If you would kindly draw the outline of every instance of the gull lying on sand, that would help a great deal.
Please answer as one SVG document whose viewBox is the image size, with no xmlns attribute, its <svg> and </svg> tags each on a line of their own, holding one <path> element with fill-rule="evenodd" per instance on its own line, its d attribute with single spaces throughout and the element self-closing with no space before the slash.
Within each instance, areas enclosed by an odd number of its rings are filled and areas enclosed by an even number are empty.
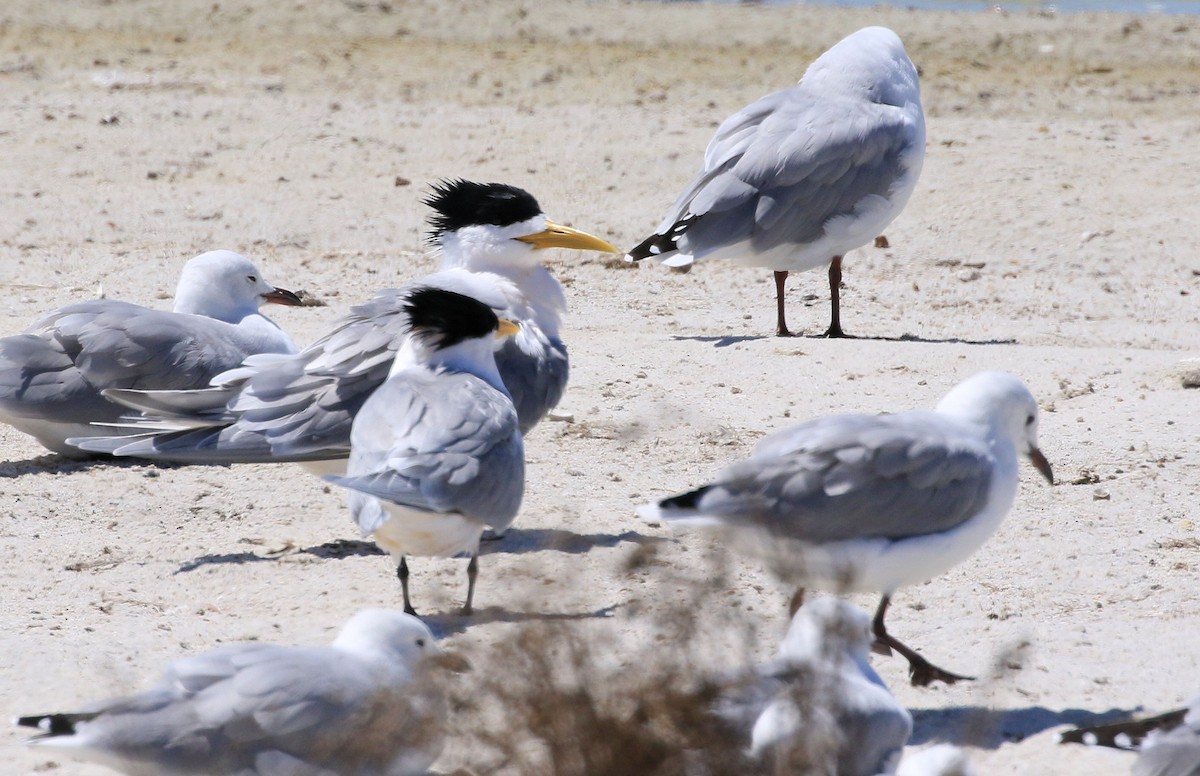
<svg viewBox="0 0 1200 776">
<path fill-rule="evenodd" d="M 426 625 L 406 614 L 386 609 L 365 609 L 351 617 L 330 647 L 305 648 L 253 643 L 226 646 L 173 662 L 156 685 L 141 693 L 100 703 L 79 712 L 28 716 L 17 719 L 18 724 L 43 730 L 28 745 L 97 762 L 132 776 L 403 776 L 425 772 L 443 749 L 447 701 L 433 668 L 466 669 L 463 658 L 440 649 Z"/>
<path fill-rule="evenodd" d="M 177 287 L 173 312 L 154 310 L 125 302 L 102 299 L 71 304 L 46 315 L 19 335 L 0 339 L 0 420 L 34 437 L 49 450 L 76 457 L 84 453 L 64 441 L 69 437 L 98 433 L 92 423 L 115 423 L 127 409 L 101 396 L 108 389 L 183 389 L 205 387 L 214 376 L 240 364 L 249 355 L 259 353 L 296 353 L 290 337 L 258 310 L 265 301 L 294 306 L 302 303 L 294 293 L 268 285 L 257 268 L 243 256 L 223 249 L 202 254 L 186 262 Z"/>
<path fill-rule="evenodd" d="M 882 597 L 874 619 L 874 633 L 880 646 L 898 651 L 909 660 L 911 680 L 917 685 L 968 678 L 939 669 L 887 633 L 883 619 L 896 589 L 926 581 L 968 558 L 991 536 L 1012 506 L 1018 486 L 1018 455 L 1025 455 L 1051 484 L 1051 467 L 1037 446 L 1038 409 L 1034 397 L 1016 376 L 988 371 L 965 380 L 948 393 L 933 411 L 911 411 L 888 415 L 839 415 L 810 421 L 765 437 L 747 460 L 728 466 L 710 485 L 638 509 L 643 519 L 676 525 L 724 528 L 743 548 L 767 558 L 777 572 L 800 585 L 793 608 L 802 600 L 804 585 L 822 584 L 843 592 L 881 591 Z"/>
</svg>

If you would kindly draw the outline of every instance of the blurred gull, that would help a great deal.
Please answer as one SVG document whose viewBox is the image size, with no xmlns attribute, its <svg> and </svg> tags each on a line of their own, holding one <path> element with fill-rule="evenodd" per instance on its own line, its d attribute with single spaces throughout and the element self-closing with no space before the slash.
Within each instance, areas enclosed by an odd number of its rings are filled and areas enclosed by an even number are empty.
<svg viewBox="0 0 1200 776">
<path fill-rule="evenodd" d="M 1200 776 L 1200 694 L 1191 700 L 1188 706 L 1151 717 L 1074 729 L 1061 734 L 1060 741 L 1064 743 L 1081 743 L 1141 752 L 1132 769 L 1133 776 Z"/>
<path fill-rule="evenodd" d="M 476 554 L 485 524 L 502 531 L 511 524 L 519 509 L 524 489 L 524 450 L 516 413 L 498 372 L 493 355 L 494 339 L 516 333 L 515 324 L 499 320 L 490 307 L 472 298 L 438 288 L 418 288 L 408 293 L 405 308 L 411 331 L 396 354 L 387 381 L 372 394 L 355 417 L 346 476 L 325 478 L 349 490 L 348 506 L 364 535 L 372 534 L 379 545 L 399 559 L 398 571 L 406 612 L 415 614 L 409 597 L 407 555 L 450 557 L 463 552 L 469 553 L 467 598 L 462 613 L 471 613 L 477 570 Z"/>
<path fill-rule="evenodd" d="M 255 643 L 231 645 L 172 662 L 157 685 L 139 694 L 105 701 L 80 712 L 29 716 L 16 719 L 18 725 L 38 728 L 44 732 L 27 743 L 31 746 L 97 762 L 132 776 L 406 776 L 425 772 L 443 749 L 447 701 L 433 668 L 466 669 L 465 660 L 438 647 L 429 629 L 414 617 L 390 609 L 364 609 L 351 617 L 330 647 L 292 647 Z"/>
<path fill-rule="evenodd" d="M 134 408 L 161 417 L 157 427 L 147 427 L 147 437 L 137 441 L 97 438 L 76 440 L 82 449 L 182 462 L 223 463 L 299 461 L 322 473 L 344 471 L 354 416 L 373 391 L 385 381 L 408 324 L 403 301 L 414 286 L 435 286 L 472 296 L 492 306 L 502 318 L 518 323 L 521 331 L 501 344 L 496 356 L 498 369 L 517 409 L 523 434 L 533 428 L 561 399 L 567 382 L 569 360 L 558 330 L 567 301 L 560 285 L 537 260 L 537 250 L 553 247 L 616 252 L 611 245 L 591 235 L 550 222 L 530 193 L 510 185 L 455 180 L 442 182 L 426 202 L 432 209 L 430 242 L 440 253 L 442 270 L 401 288 L 383 290 L 367 303 L 356 307 L 330 332 L 293 357 L 250 358 L 244 367 L 219 377 L 211 390 L 179 392 L 114 391 L 111 397 Z"/>
<path fill-rule="evenodd" d="M 673 267 L 687 267 L 701 258 L 729 258 L 743 264 L 775 269 L 778 336 L 790 336 L 785 317 L 784 285 L 789 271 L 802 271 L 828 265 L 832 318 L 825 336 L 841 337 L 839 293 L 843 255 L 870 242 L 902 211 L 917 183 L 925 152 L 925 129 L 916 70 L 896 33 L 881 27 L 867 27 L 843 39 L 809 66 L 798 84 L 762 98 L 724 120 L 706 149 L 702 170 L 684 190 L 653 235 L 629 251 L 625 259 L 635 261 L 651 257 Z"/>
<path fill-rule="evenodd" d="M 768 773 L 835 773 L 839 776 L 871 776 L 893 772 L 912 731 L 912 715 L 897 702 L 867 660 L 871 643 L 870 617 L 850 603 L 823 596 L 808 603 L 796 613 L 773 661 L 759 670 L 760 678 L 743 704 L 735 700 L 721 710 L 727 719 L 753 712 L 750 754 L 764 764 Z"/>
<path fill-rule="evenodd" d="M 917 685 L 968 678 L 939 669 L 887 633 L 883 619 L 896 589 L 926 581 L 971 556 L 992 535 L 1011 507 L 1018 487 L 1018 455 L 1025 455 L 1048 481 L 1052 482 L 1051 467 L 1037 446 L 1038 409 L 1034 397 L 1016 376 L 984 371 L 962 382 L 947 394 L 934 411 L 911 411 L 888 415 L 839 415 L 810 421 L 763 438 L 749 459 L 729 466 L 709 485 L 638 509 L 644 520 L 725 528 L 742 548 L 766 557 L 778 573 L 801 584 L 792 606 L 799 606 L 805 585 L 824 584 L 842 592 L 878 591 L 883 594 L 873 624 L 878 645 L 898 651 L 909 660 L 911 680 Z"/>
<path fill-rule="evenodd" d="M 0 420 L 34 437 L 49 450 L 78 458 L 82 451 L 66 443 L 68 437 L 98 432 L 90 423 L 114 423 L 127 410 L 101 396 L 106 389 L 186 389 L 206 386 L 214 376 L 240 364 L 246 356 L 258 353 L 296 353 L 292 339 L 258 310 L 265 301 L 294 306 L 302 303 L 294 293 L 268 285 L 257 268 L 243 256 L 223 249 L 202 254 L 186 262 L 176 290 L 174 312 L 154 310 L 125 302 L 101 299 L 72 304 L 50 313 L 18 335 L 0 339 Z"/>
</svg>

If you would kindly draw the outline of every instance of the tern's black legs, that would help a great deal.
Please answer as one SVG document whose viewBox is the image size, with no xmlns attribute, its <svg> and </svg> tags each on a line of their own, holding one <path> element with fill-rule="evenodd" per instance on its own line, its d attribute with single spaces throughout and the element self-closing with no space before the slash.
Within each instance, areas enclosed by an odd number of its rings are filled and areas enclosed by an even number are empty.
<svg viewBox="0 0 1200 776">
<path fill-rule="evenodd" d="M 828 272 L 831 302 L 831 322 L 829 327 L 823 335 L 828 338 L 844 338 L 848 336 L 843 331 L 840 324 L 840 288 L 842 277 L 841 265 L 843 256 L 834 256 L 831 261 Z"/>
<path fill-rule="evenodd" d="M 401 584 L 403 596 L 404 608 L 405 613 L 415 616 L 417 615 L 410 602 L 408 581 L 409 579 L 409 570 L 404 556 L 401 556 L 397 572 L 397 576 Z"/>
<path fill-rule="evenodd" d="M 890 602 L 890 596 L 883 595 L 873 620 L 873 633 L 878 643 L 899 653 L 909 661 L 909 672 L 912 686 L 926 686 L 935 681 L 942 681 L 949 685 L 961 680 L 971 680 L 975 677 L 959 675 L 946 671 L 933 665 L 915 651 L 903 644 L 887 633 L 884 623 L 884 618 Z"/>
<path fill-rule="evenodd" d="M 788 329 L 786 322 L 784 292 L 786 280 L 788 276 L 788 271 L 775 271 L 774 276 L 776 289 L 777 307 L 777 327 L 776 336 L 783 337 L 793 336 Z"/>
<path fill-rule="evenodd" d="M 466 601 L 461 613 L 469 616 L 472 612 L 472 605 L 478 571 L 478 566 L 477 555 L 472 554 L 467 567 L 468 583 L 468 589 Z"/>
</svg>

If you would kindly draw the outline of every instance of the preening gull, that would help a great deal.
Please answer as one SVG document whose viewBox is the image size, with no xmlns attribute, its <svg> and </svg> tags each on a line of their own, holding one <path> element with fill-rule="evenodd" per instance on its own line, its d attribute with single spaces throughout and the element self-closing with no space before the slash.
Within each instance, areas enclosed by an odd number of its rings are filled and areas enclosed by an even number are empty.
<svg viewBox="0 0 1200 776">
<path fill-rule="evenodd" d="M 707 146 L 701 171 L 683 191 L 653 234 L 627 253 L 629 262 L 652 257 L 671 267 L 687 267 L 700 258 L 723 258 L 775 270 L 778 336 L 791 336 L 786 323 L 784 289 L 788 271 L 802 271 L 828 265 L 832 320 L 825 336 L 841 337 L 839 290 L 843 255 L 872 241 L 903 209 L 915 189 L 925 154 L 925 128 L 917 72 L 897 34 L 883 27 L 867 27 L 843 39 L 810 65 L 797 85 L 765 96 L 724 120 Z"/>
<path fill-rule="evenodd" d="M 767 558 L 775 572 L 802 586 L 793 603 L 798 607 L 804 585 L 827 585 L 840 592 L 878 591 L 883 594 L 873 622 L 878 645 L 896 650 L 909 660 L 911 681 L 917 685 L 968 678 L 939 669 L 887 633 L 883 618 L 896 589 L 926 581 L 971 556 L 996 529 L 1012 506 L 1018 486 L 1018 455 L 1026 456 L 1046 479 L 1053 483 L 1051 467 L 1037 446 L 1038 410 L 1035 398 L 1018 378 L 1002 372 L 982 372 L 953 387 L 933 411 L 913 411 L 884 415 L 836 415 L 807 422 L 763 438 L 748 460 L 729 465 L 710 485 L 639 508 L 639 514 L 646 520 L 726 529 L 738 546 Z"/>
</svg>

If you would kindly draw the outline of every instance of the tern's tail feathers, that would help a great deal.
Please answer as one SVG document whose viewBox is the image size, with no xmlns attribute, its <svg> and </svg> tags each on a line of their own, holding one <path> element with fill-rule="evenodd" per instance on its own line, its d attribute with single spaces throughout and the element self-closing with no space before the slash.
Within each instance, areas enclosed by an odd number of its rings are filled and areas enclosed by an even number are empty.
<svg viewBox="0 0 1200 776">
<path fill-rule="evenodd" d="M 1149 733 L 1158 730 L 1170 730 L 1183 723 L 1187 709 L 1178 709 L 1152 717 L 1100 725 L 1082 727 L 1066 731 L 1060 734 L 1060 743 L 1080 743 L 1091 746 L 1100 746 L 1128 750 L 1136 750 Z"/>
</svg>

